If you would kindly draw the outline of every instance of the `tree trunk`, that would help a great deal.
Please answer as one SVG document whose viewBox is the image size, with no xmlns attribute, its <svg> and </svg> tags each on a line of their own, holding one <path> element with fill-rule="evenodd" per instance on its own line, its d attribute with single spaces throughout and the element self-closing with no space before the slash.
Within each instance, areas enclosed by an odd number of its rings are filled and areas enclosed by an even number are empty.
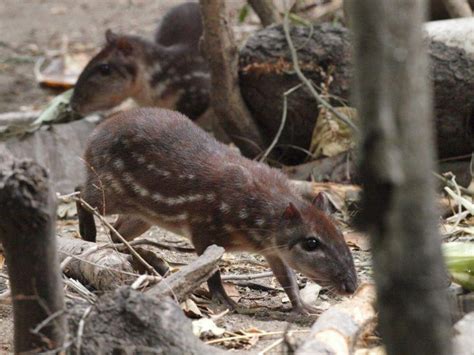
<svg viewBox="0 0 474 355">
<path fill-rule="evenodd" d="M 229 25 L 228 16 L 226 10 L 225 1 L 215 0 L 200 0 L 204 31 L 202 46 L 209 64 L 212 85 L 211 100 L 212 107 L 220 123 L 230 138 L 241 150 L 245 156 L 253 157 L 262 151 L 263 145 L 260 133 L 240 94 L 238 75 L 238 54 L 233 37 L 232 29 Z"/>
<path fill-rule="evenodd" d="M 48 176 L 45 170 L 37 164 L 30 161 L 15 162 L 0 154 L 0 232 L 0 240 L 4 246 L 12 294 L 14 317 L 14 340 L 15 352 L 36 352 L 55 349 L 63 345 L 64 332 L 63 293 L 56 246 L 55 227 L 56 205 L 53 193 L 50 189 Z M 51 317 L 37 333 L 32 330 L 51 315 Z"/>
<path fill-rule="evenodd" d="M 272 0 L 248 0 L 248 2 L 259 18 L 263 26 L 266 27 L 274 23 L 280 22 L 281 18 L 276 7 L 274 5 Z"/>
<path fill-rule="evenodd" d="M 428 47 L 430 58 L 431 77 L 434 87 L 435 122 L 437 135 L 438 153 L 441 158 L 466 154 L 474 150 L 474 100 L 470 93 L 474 92 L 474 59 L 464 48 L 448 46 L 452 41 L 431 40 Z M 258 31 L 249 38 L 240 53 L 240 80 L 241 92 L 254 118 L 258 123 L 267 142 L 273 140 L 280 125 L 283 106 L 283 93 L 301 82 L 292 71 L 290 55 L 282 27 L 278 25 Z M 341 102 L 348 103 L 352 71 L 351 63 L 352 49 L 348 29 L 337 25 L 323 24 L 315 25 L 312 36 L 310 27 L 292 26 L 291 31 L 292 38 L 298 51 L 298 57 L 304 73 L 318 87 L 327 86 L 326 92 L 334 97 L 329 101 L 336 106 L 340 106 Z M 292 146 L 308 149 L 319 110 L 317 102 L 306 89 L 301 88 L 288 97 L 288 114 L 285 128 L 274 151 L 276 157 L 287 163 L 299 163 L 306 157 L 306 153 L 296 151 Z M 428 31 L 436 27 L 429 25 Z M 470 33 L 468 27 L 464 33 Z"/>
<path fill-rule="evenodd" d="M 356 103 L 360 113 L 363 135 L 361 145 L 361 173 L 364 185 L 363 202 L 360 223 L 370 232 L 374 262 L 374 274 L 377 290 L 381 332 L 388 354 L 450 354 L 449 337 L 450 333 L 444 270 L 434 209 L 434 183 L 431 172 L 433 168 L 433 143 L 430 120 L 431 116 L 430 102 L 431 94 L 428 83 L 428 65 L 421 31 L 425 1 L 395 0 L 382 2 L 378 0 L 351 0 L 348 5 L 354 32 L 355 54 L 355 83 Z"/>
</svg>

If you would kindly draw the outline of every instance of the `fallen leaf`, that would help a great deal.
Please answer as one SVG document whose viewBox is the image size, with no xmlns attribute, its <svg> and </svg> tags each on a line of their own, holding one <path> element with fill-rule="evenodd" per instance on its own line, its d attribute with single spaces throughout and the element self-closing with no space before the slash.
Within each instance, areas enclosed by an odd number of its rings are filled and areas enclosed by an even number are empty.
<svg viewBox="0 0 474 355">
<path fill-rule="evenodd" d="M 335 117 L 334 114 L 325 109 L 321 109 L 314 128 L 312 138 L 310 149 L 309 149 L 315 159 L 322 157 L 327 157 L 334 156 L 355 147 L 355 141 L 352 129 Z M 335 110 L 339 113 L 344 115 L 352 121 L 357 121 L 357 113 L 356 109 L 349 107 L 336 107 Z"/>
<path fill-rule="evenodd" d="M 89 61 L 90 59 L 90 54 L 80 53 L 74 54 L 66 53 L 65 55 L 52 57 L 53 58 L 40 58 L 35 65 L 35 77 L 37 82 L 42 85 L 50 87 L 68 89 L 73 87 L 82 71 Z"/>
<path fill-rule="evenodd" d="M 368 251 L 371 249 L 370 245 L 369 238 L 367 235 L 357 232 L 346 232 L 348 233 L 344 233 L 344 238 L 347 244 L 356 247 L 361 250 L 364 251 Z"/>
<path fill-rule="evenodd" d="M 77 216 L 77 211 L 76 206 L 74 202 L 70 202 L 72 203 L 63 203 L 59 204 L 57 211 L 57 217 L 60 219 L 69 219 L 73 218 Z"/>
<path fill-rule="evenodd" d="M 228 283 L 223 283 L 223 286 L 228 296 L 236 302 L 238 302 L 241 298 L 241 296 L 237 288 L 234 284 Z"/>
<path fill-rule="evenodd" d="M 315 305 L 319 295 L 319 293 L 322 287 L 316 283 L 308 282 L 304 288 L 300 291 L 300 295 L 302 299 L 306 304 L 311 305 Z"/>
<path fill-rule="evenodd" d="M 181 303 L 181 307 L 183 311 L 186 315 L 187 316 L 191 318 L 202 318 L 202 314 L 196 303 L 192 300 L 188 298 L 183 302 Z"/>
<path fill-rule="evenodd" d="M 207 318 L 200 318 L 202 319 L 192 321 L 193 333 L 197 336 L 201 338 L 220 337 L 225 333 L 225 329 L 217 326 L 211 319 Z"/>
</svg>

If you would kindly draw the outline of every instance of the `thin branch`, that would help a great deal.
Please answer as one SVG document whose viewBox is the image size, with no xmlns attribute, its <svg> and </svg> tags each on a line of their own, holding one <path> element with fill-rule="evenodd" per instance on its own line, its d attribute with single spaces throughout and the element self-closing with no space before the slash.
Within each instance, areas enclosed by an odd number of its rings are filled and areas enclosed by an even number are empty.
<svg viewBox="0 0 474 355">
<path fill-rule="evenodd" d="M 249 280 L 253 280 L 263 278 L 272 277 L 274 276 L 273 272 L 269 271 L 270 272 L 265 272 L 253 274 L 246 274 L 238 275 L 232 274 L 222 275 L 221 278 L 224 281 L 235 281 L 244 280 L 248 281 Z"/>
<path fill-rule="evenodd" d="M 262 156 L 259 161 L 262 162 L 266 160 L 266 159 L 277 143 L 283 131 L 286 122 L 287 116 L 287 97 L 298 89 L 303 85 L 301 82 L 300 84 L 286 91 L 283 95 L 283 109 L 281 123 L 277 132 L 272 142 L 268 148 L 266 150 Z"/>
<path fill-rule="evenodd" d="M 315 89 L 311 83 L 305 76 L 302 72 L 298 62 L 297 54 L 289 32 L 289 12 L 285 11 L 283 26 L 285 35 L 290 51 L 292 59 L 294 70 L 298 77 L 304 84 L 319 103 L 329 111 L 337 118 L 358 133 L 359 131 L 356 125 L 348 118 L 344 115 L 338 112 L 325 100 L 319 94 Z"/>
<path fill-rule="evenodd" d="M 119 240 L 123 243 L 133 256 L 137 258 L 137 259 L 148 271 L 150 273 L 156 276 L 161 276 L 147 261 L 142 258 L 124 237 L 120 235 L 116 229 L 93 207 L 91 205 L 81 198 L 76 196 L 73 196 L 66 199 L 59 197 L 62 200 L 72 200 L 81 204 L 87 211 L 91 213 L 99 219 L 104 226 L 108 228 L 111 232 L 115 234 Z"/>
<path fill-rule="evenodd" d="M 453 188 L 457 188 L 456 187 L 452 182 L 452 181 L 435 172 L 432 172 L 434 176 L 443 182 L 449 187 Z M 461 186 L 458 186 L 460 191 L 469 196 L 474 197 L 474 192 L 468 189 Z"/>
</svg>

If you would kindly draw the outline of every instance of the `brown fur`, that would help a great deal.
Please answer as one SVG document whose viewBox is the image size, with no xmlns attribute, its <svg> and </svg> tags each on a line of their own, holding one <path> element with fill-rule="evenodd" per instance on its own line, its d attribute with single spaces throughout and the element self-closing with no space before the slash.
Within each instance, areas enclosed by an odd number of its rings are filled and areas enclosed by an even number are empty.
<svg viewBox="0 0 474 355">
<path fill-rule="evenodd" d="M 119 214 L 142 220 L 143 224 L 137 223 L 141 232 L 148 226 L 155 224 L 189 237 L 199 254 L 212 244 L 223 246 L 227 250 L 245 250 L 260 253 L 266 257 L 279 280 L 286 289 L 294 306 L 300 309 L 302 305 L 290 266 L 311 278 L 345 293 L 353 292 L 356 284 L 354 266 L 350 252 L 336 226 L 323 212 L 294 193 L 290 187 L 287 179 L 280 171 L 243 157 L 228 147 L 220 143 L 179 113 L 161 109 L 137 109 L 116 115 L 99 125 L 92 135 L 85 153 L 85 159 L 89 167 L 87 180 L 82 193 L 85 200 L 106 214 Z M 322 247 L 310 252 L 303 249 L 305 243 L 311 238 L 317 239 Z M 95 239 L 95 233 L 87 232 L 93 228 L 80 220 L 82 236 L 88 239 Z M 136 237 L 137 233 L 119 222 L 119 232 L 130 238 Z"/>
</svg>

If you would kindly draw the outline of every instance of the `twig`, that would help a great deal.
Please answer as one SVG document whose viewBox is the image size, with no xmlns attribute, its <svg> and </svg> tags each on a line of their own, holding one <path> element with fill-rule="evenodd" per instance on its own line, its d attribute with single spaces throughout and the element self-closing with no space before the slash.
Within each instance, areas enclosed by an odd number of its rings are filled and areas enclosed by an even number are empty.
<svg viewBox="0 0 474 355">
<path fill-rule="evenodd" d="M 78 327 L 76 342 L 76 350 L 77 354 L 81 354 L 81 349 L 83 332 L 85 324 L 85 321 L 92 309 L 92 305 L 90 305 L 85 311 L 81 318 L 79 322 Z"/>
<path fill-rule="evenodd" d="M 444 182 L 447 186 L 452 188 L 456 188 L 450 180 L 435 172 L 432 172 L 435 177 Z M 469 196 L 474 197 L 474 192 L 469 190 L 469 189 L 459 186 L 460 191 Z"/>
<path fill-rule="evenodd" d="M 35 328 L 31 330 L 32 333 L 38 335 L 41 329 L 43 328 L 58 317 L 64 314 L 65 310 L 60 310 L 50 315 L 38 324 Z"/>
<path fill-rule="evenodd" d="M 355 132 L 359 132 L 357 126 L 352 122 L 344 115 L 336 111 L 327 101 L 323 99 L 315 89 L 309 80 L 305 76 L 302 72 L 299 65 L 296 51 L 289 32 L 289 11 L 285 11 L 283 26 L 285 35 L 291 54 L 294 70 L 299 78 L 310 91 L 317 101 L 337 118 L 353 129 Z"/>
<path fill-rule="evenodd" d="M 91 205 L 81 198 L 73 195 L 70 199 L 81 204 L 86 210 L 96 216 L 110 231 L 116 235 L 119 240 L 123 243 L 133 256 L 137 258 L 137 259 L 148 271 L 150 273 L 156 276 L 161 276 L 147 261 L 142 258 L 124 237 L 120 235 L 116 229 L 93 207 Z M 62 196 L 58 197 L 62 200 L 64 200 Z"/>
<path fill-rule="evenodd" d="M 284 338 L 281 338 L 277 340 L 257 353 L 257 355 L 262 355 L 266 354 L 266 353 L 280 344 L 284 341 Z"/>
<path fill-rule="evenodd" d="M 281 122 L 278 130 L 272 142 L 268 148 L 266 150 L 262 156 L 259 161 L 262 162 L 266 160 L 266 159 L 277 143 L 283 131 L 286 122 L 287 116 L 287 97 L 298 89 L 303 85 L 301 82 L 300 84 L 286 91 L 283 95 L 283 109 Z"/>
<path fill-rule="evenodd" d="M 474 204 L 463 197 L 459 195 L 458 195 L 452 190 L 448 187 L 445 187 L 444 190 L 459 204 L 463 204 L 461 205 L 467 209 L 470 213 L 472 215 L 474 215 Z"/>
<path fill-rule="evenodd" d="M 87 301 L 92 304 L 96 302 L 97 298 L 97 296 L 91 292 L 81 283 L 77 280 L 72 279 L 67 277 L 64 277 L 64 282 L 65 284 L 73 289 Z"/>
<path fill-rule="evenodd" d="M 273 331 L 275 332 L 255 333 L 251 333 L 244 335 L 240 335 L 222 338 L 210 340 L 205 343 L 208 344 L 215 344 L 224 342 L 229 340 L 246 339 L 254 337 L 272 336 L 276 335 L 280 335 L 284 334 L 284 331 Z M 309 329 L 303 329 L 301 330 L 295 330 L 292 332 L 305 333 L 306 333 L 310 331 Z"/>
<path fill-rule="evenodd" d="M 144 238 L 142 239 L 138 239 L 130 242 L 128 243 L 132 246 L 145 245 L 154 246 L 159 248 L 173 251 L 177 251 L 187 253 L 195 253 L 195 249 L 194 248 L 178 246 L 174 246 L 156 241 Z M 116 243 L 110 246 L 113 247 L 119 250 L 119 251 L 126 246 L 122 243 Z"/>
<path fill-rule="evenodd" d="M 222 275 L 221 278 L 224 281 L 230 281 L 237 280 L 235 281 L 242 280 L 251 280 L 263 278 L 272 277 L 274 276 L 273 272 L 269 271 L 270 272 L 265 272 L 253 274 L 235 275 L 230 274 L 228 275 Z"/>
<path fill-rule="evenodd" d="M 77 258 L 83 258 L 92 253 L 104 247 L 105 246 L 100 246 L 96 245 L 88 249 L 79 255 L 77 255 Z M 68 264 L 73 260 L 73 255 L 70 255 L 64 259 L 61 263 L 60 265 L 60 269 L 63 273 Z"/>
</svg>

